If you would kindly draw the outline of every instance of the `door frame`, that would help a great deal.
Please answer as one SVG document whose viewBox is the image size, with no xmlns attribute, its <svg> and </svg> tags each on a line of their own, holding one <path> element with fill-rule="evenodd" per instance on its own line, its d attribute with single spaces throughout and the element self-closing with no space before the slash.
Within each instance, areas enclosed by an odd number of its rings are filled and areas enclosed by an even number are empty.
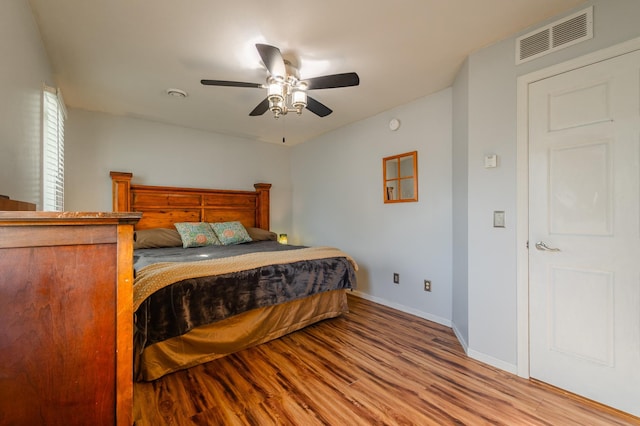
<svg viewBox="0 0 640 426">
<path fill-rule="evenodd" d="M 635 51 L 640 49 L 640 37 L 615 45 L 521 76 L 517 78 L 517 146 L 516 155 L 517 161 L 516 168 L 517 190 L 516 202 L 517 220 L 516 238 L 517 256 L 517 375 L 524 378 L 530 378 L 529 339 L 529 251 L 527 245 L 529 234 L 529 193 L 528 189 L 529 179 L 529 158 L 528 154 L 529 140 L 528 132 L 529 128 L 528 116 L 529 110 L 529 84 L 560 74 L 584 67 Z"/>
</svg>

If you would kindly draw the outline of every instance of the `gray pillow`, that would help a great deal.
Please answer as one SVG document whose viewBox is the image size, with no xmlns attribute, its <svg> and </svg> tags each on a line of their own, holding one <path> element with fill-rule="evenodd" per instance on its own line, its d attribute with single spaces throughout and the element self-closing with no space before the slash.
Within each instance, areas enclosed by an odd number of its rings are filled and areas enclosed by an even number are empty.
<svg viewBox="0 0 640 426">
<path fill-rule="evenodd" d="M 158 228 L 152 228 L 154 229 L 139 230 L 134 232 L 134 249 L 152 248 L 175 247 L 181 247 L 183 243 L 179 233 L 176 229 Z"/>
<path fill-rule="evenodd" d="M 246 229 L 249 235 L 253 241 L 265 241 L 270 240 L 277 241 L 277 234 L 273 232 L 262 229 L 261 228 L 247 227 Z"/>
</svg>

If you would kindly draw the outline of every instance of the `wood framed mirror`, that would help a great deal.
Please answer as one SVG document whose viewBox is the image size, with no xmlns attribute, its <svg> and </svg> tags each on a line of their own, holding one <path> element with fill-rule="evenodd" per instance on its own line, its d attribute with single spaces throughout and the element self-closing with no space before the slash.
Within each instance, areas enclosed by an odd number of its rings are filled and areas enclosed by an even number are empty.
<svg viewBox="0 0 640 426">
<path fill-rule="evenodd" d="M 383 158 L 383 195 L 384 203 L 413 202 L 418 201 L 418 181 L 417 176 L 418 172 L 417 165 L 417 151 L 406 153 Z"/>
</svg>

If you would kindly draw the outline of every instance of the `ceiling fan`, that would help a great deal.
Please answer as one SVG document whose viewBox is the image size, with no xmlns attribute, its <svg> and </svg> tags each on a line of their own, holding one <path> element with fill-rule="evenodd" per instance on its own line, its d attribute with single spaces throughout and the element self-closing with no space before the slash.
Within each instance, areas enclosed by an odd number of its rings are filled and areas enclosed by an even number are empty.
<svg viewBox="0 0 640 426">
<path fill-rule="evenodd" d="M 299 116 L 305 108 L 319 116 L 324 117 L 332 113 L 331 109 L 315 99 L 307 95 L 307 91 L 312 90 L 355 86 L 359 85 L 359 76 L 354 72 L 329 75 L 312 78 L 300 81 L 298 70 L 291 62 L 284 59 L 280 50 L 276 47 L 264 44 L 255 44 L 258 52 L 269 73 L 266 79 L 266 84 L 216 80 L 201 80 L 202 85 L 267 89 L 267 97 L 251 111 L 250 116 L 259 116 L 270 110 L 276 119 L 294 110 Z"/>
</svg>

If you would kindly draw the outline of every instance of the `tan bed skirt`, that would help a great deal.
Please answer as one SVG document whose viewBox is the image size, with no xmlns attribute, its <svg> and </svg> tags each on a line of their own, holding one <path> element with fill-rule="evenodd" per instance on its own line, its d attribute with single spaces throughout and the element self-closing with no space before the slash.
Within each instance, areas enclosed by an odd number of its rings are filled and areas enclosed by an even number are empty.
<svg viewBox="0 0 640 426">
<path fill-rule="evenodd" d="M 275 339 L 324 319 L 336 317 L 348 311 L 346 289 L 326 292 L 278 305 L 257 309 L 205 326 L 198 327 L 185 334 L 147 347 L 140 356 L 136 356 L 136 379 L 147 381 L 154 380 L 167 374 L 217 359 L 237 351 Z"/>
</svg>

